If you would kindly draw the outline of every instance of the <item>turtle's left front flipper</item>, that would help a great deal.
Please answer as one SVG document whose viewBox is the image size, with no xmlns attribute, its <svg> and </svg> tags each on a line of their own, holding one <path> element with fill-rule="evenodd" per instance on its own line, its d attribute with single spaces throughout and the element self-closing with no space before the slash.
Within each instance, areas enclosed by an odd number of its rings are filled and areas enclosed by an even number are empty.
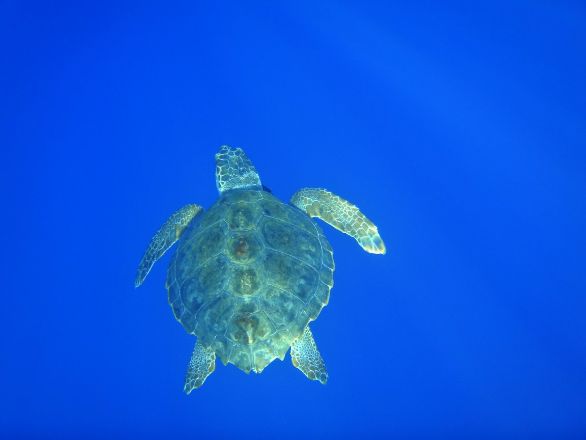
<svg viewBox="0 0 586 440">
<path fill-rule="evenodd" d="M 164 254 L 180 237 L 182 233 L 196 215 L 202 211 L 202 207 L 194 204 L 189 204 L 174 213 L 154 235 L 139 265 L 135 281 L 135 287 L 139 287 L 147 276 L 155 262 L 164 255 Z"/>
<path fill-rule="evenodd" d="M 379 234 L 376 226 L 356 206 L 344 199 L 324 189 L 318 188 L 304 188 L 295 193 L 291 199 L 291 203 L 307 213 L 309 216 L 319 218 L 342 232 L 355 238 L 362 248 L 370 253 L 379 254 L 386 254 L 386 249 L 385 244 Z"/>
</svg>

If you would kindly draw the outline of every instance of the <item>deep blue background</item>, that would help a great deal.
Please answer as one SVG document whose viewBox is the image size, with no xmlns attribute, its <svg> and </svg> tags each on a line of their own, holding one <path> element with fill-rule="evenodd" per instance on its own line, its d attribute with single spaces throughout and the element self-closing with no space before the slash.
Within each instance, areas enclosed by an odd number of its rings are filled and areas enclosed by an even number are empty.
<svg viewBox="0 0 586 440">
<path fill-rule="evenodd" d="M 2 213 L 0 435 L 47 437 L 147 435 L 202 438 L 231 436 L 334 437 L 360 434 L 417 438 L 584 438 L 586 434 L 586 235 L 586 5 L 580 1 L 449 1 L 228 3 L 76 2 L 71 3 L 6 1 L 0 3 L 0 129 Z M 222 143 L 244 147 L 272 192 L 285 201 L 301 186 L 323 186 L 356 203 L 378 226 L 390 252 L 384 257 L 365 254 L 352 239 L 324 225 L 335 251 L 337 268 L 331 301 L 312 328 L 331 375 L 326 387 L 309 381 L 285 359 L 254 376 L 220 365 L 202 389 L 187 397 L 182 392 L 184 374 L 194 341 L 173 318 L 164 288 L 166 256 L 139 290 L 133 289 L 134 270 L 153 232 L 175 210 L 188 202 L 210 206 L 216 198 L 213 155 Z"/>
</svg>

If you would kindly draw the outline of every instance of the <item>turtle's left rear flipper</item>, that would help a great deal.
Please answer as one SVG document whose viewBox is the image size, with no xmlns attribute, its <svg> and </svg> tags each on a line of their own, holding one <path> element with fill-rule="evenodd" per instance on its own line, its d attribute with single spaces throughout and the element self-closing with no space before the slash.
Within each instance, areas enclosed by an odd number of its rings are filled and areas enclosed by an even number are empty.
<svg viewBox="0 0 586 440">
<path fill-rule="evenodd" d="M 194 389 L 196 389 L 202 386 L 206 379 L 215 369 L 215 362 L 216 356 L 214 351 L 210 348 L 206 348 L 198 342 L 195 345 L 189 365 L 185 380 L 184 389 L 187 395 Z"/>
<path fill-rule="evenodd" d="M 174 213 L 154 235 L 139 265 L 135 281 L 135 287 L 139 287 L 147 276 L 155 262 L 178 240 L 182 233 L 194 217 L 202 211 L 202 207 L 194 204 L 189 204 Z"/>
</svg>

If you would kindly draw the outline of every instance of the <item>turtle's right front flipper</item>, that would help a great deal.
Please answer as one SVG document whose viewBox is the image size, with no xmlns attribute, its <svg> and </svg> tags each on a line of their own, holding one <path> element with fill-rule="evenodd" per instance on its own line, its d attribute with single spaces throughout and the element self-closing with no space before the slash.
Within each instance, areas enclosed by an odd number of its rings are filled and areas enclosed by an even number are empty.
<svg viewBox="0 0 586 440">
<path fill-rule="evenodd" d="M 174 213 L 154 235 L 139 265 L 135 281 L 135 288 L 141 285 L 156 261 L 163 256 L 166 251 L 178 240 L 182 233 L 196 215 L 202 211 L 202 207 L 194 204 L 189 204 Z"/>
<path fill-rule="evenodd" d="M 342 232 L 351 236 L 358 242 L 363 249 L 370 253 L 377 254 L 386 254 L 386 248 L 384 243 L 378 232 L 377 228 L 372 221 L 367 218 L 357 207 L 348 201 L 324 189 L 318 188 L 304 188 L 295 193 L 291 200 L 292 204 L 308 214 L 309 216 L 319 218 Z"/>
</svg>

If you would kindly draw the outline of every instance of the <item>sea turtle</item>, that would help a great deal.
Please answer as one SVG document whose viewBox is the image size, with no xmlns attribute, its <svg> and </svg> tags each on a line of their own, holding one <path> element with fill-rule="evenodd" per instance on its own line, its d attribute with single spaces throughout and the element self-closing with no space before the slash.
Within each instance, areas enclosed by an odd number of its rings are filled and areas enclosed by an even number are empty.
<svg viewBox="0 0 586 440">
<path fill-rule="evenodd" d="M 304 188 L 294 194 L 289 204 L 282 203 L 263 186 L 255 168 L 242 149 L 222 146 L 216 156 L 216 182 L 220 197 L 206 213 L 199 205 L 188 204 L 172 215 L 153 237 L 138 267 L 135 286 L 140 286 L 156 261 L 178 240 L 178 248 L 168 268 L 166 285 L 169 302 L 176 318 L 187 332 L 198 337 L 186 375 L 184 389 L 187 394 L 199 387 L 214 370 L 216 355 L 226 364 L 231 363 L 247 373 L 251 371 L 259 373 L 276 358 L 283 359 L 290 347 L 292 363 L 310 379 L 326 383 L 328 375 L 308 324 L 315 319 L 328 301 L 333 282 L 334 264 L 331 247 L 320 228 L 310 217 L 316 217 L 356 239 L 362 248 L 370 253 L 385 254 L 385 246 L 374 224 L 360 212 L 356 206 L 326 190 L 317 188 Z"/>
</svg>

